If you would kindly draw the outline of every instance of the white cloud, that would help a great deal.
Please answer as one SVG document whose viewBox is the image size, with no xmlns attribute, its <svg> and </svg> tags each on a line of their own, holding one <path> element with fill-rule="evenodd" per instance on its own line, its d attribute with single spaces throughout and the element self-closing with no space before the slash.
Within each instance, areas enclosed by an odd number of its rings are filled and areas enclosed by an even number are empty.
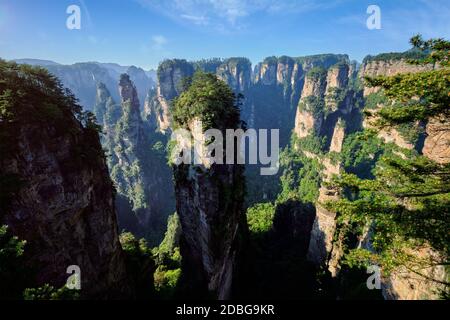
<svg viewBox="0 0 450 320">
<path fill-rule="evenodd" d="M 167 45 L 169 41 L 165 36 L 161 35 L 153 35 L 150 40 L 145 42 L 146 43 L 141 43 L 140 48 L 140 53 L 148 59 L 155 61 L 160 61 L 169 58 L 173 57 L 172 51 L 168 50 Z"/>
<path fill-rule="evenodd" d="M 164 36 L 160 35 L 154 35 L 152 38 L 152 48 L 155 50 L 160 50 L 164 49 L 164 47 L 168 42 L 168 41 Z"/>
<path fill-rule="evenodd" d="M 345 0 L 292 0 L 288 1 L 278 0 L 135 0 L 143 6 L 153 11 L 159 12 L 181 23 L 190 23 L 199 26 L 207 26 L 219 30 L 233 29 L 238 30 L 246 25 L 245 18 L 263 13 L 276 15 L 297 13 L 316 9 L 329 7 Z"/>
<path fill-rule="evenodd" d="M 209 20 L 207 17 L 201 16 L 196 16 L 184 14 L 181 14 L 180 17 L 197 25 L 203 25 L 205 26 L 209 24 Z"/>
</svg>

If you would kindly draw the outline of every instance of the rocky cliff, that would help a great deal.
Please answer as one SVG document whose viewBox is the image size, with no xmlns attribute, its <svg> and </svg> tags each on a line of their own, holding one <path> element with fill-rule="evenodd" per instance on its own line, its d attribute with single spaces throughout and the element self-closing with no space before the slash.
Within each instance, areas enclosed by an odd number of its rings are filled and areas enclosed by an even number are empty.
<svg viewBox="0 0 450 320">
<path fill-rule="evenodd" d="M 407 63 L 407 59 L 400 58 L 390 59 L 387 60 L 375 57 L 370 57 L 365 60 L 360 69 L 359 76 L 362 80 L 365 77 L 392 76 L 403 73 L 413 73 L 430 70 L 434 67 L 430 66 L 414 65 Z M 420 148 L 418 140 L 408 139 L 408 136 L 403 133 L 397 128 L 392 128 L 388 129 L 379 130 L 378 136 L 386 142 L 391 142 L 403 148 L 409 149 Z M 366 100 L 377 100 L 376 97 L 382 97 L 382 92 L 380 92 L 380 88 L 364 86 L 363 92 Z M 378 119 L 375 117 L 366 117 L 363 124 L 365 128 L 371 128 L 373 122 Z M 375 105 L 369 104 L 365 107 L 376 110 L 383 106 L 383 100 L 378 99 Z M 419 130 L 419 124 L 415 124 L 417 130 Z"/>
<path fill-rule="evenodd" d="M 98 135 L 90 121 L 83 116 L 72 98 L 65 96 L 61 87 L 42 70 L 6 65 L 2 62 L 2 76 L 1 93 L 10 92 L 12 96 L 7 105 L 2 105 L 9 111 L 0 117 L 1 150 L 0 167 L 1 187 L 5 188 L 5 178 L 14 179 L 13 189 L 2 190 L 3 196 L 7 195 L 6 201 L 2 203 L 0 223 L 8 225 L 13 234 L 27 241 L 25 252 L 27 266 L 33 278 L 31 286 L 39 286 L 48 283 L 58 288 L 64 286 L 69 275 L 65 272 L 69 266 L 76 265 L 81 269 L 81 293 L 84 297 L 107 298 L 119 297 L 131 293 L 127 278 L 123 255 L 119 240 L 114 201 L 114 189 L 110 179 Z M 75 119 L 76 114 L 81 121 Z"/>
<path fill-rule="evenodd" d="M 339 261 L 343 253 L 341 241 L 336 241 L 337 223 L 337 213 L 324 208 L 327 202 L 339 199 L 340 190 L 328 185 L 333 176 L 341 174 L 342 168 L 341 164 L 337 158 L 341 151 L 346 136 L 354 127 L 359 118 L 358 100 L 361 94 L 354 85 L 355 79 L 354 65 L 347 62 L 331 65 L 328 69 L 322 68 L 312 68 L 306 75 L 296 116 L 294 132 L 296 144 L 295 149 L 307 158 L 320 162 L 322 167 L 320 171 L 321 179 L 321 184 L 318 191 L 318 196 L 315 202 L 316 214 L 309 245 L 307 257 L 313 264 L 327 268 L 335 277 L 340 269 Z"/>
<path fill-rule="evenodd" d="M 125 73 L 129 75 L 131 80 L 135 84 L 140 104 L 141 110 L 143 110 L 143 104 L 149 91 L 156 86 L 152 79 L 148 77 L 147 73 L 143 69 L 134 66 L 130 66 Z"/>
<path fill-rule="evenodd" d="M 446 164 L 450 162 L 450 125 L 448 119 L 442 118 L 434 118 L 426 124 L 426 137 L 424 142 L 424 146 L 422 151 L 424 156 L 438 163 L 442 164 Z"/>
<path fill-rule="evenodd" d="M 312 68 L 306 76 L 295 120 L 294 134 L 299 138 L 304 138 L 311 135 L 320 136 L 326 136 L 328 139 L 328 145 L 332 140 L 333 134 L 337 123 L 341 118 L 352 122 L 352 112 L 357 108 L 356 106 L 359 92 L 353 87 L 353 76 L 349 63 L 338 63 L 327 70 L 322 68 Z"/>
<path fill-rule="evenodd" d="M 183 79 L 192 76 L 196 69 L 216 74 L 220 80 L 224 80 L 236 94 L 242 93 L 245 99 L 242 108 L 242 119 L 258 128 L 280 128 L 283 132 L 282 145 L 287 144 L 292 129 L 294 125 L 295 108 L 298 104 L 302 90 L 305 76 L 308 71 L 315 67 L 323 67 L 327 68 L 339 62 L 348 61 L 348 57 L 344 55 L 337 55 L 327 54 L 295 58 L 284 56 L 278 58 L 274 57 L 267 58 L 262 62 L 256 65 L 253 71 L 250 61 L 245 58 L 214 59 L 190 62 L 183 60 L 168 60 L 161 63 L 158 69 L 158 78 L 156 91 L 149 94 L 145 108 L 146 118 L 152 123 L 157 121 L 159 131 L 166 131 L 170 126 L 170 102 L 181 93 Z M 286 122 L 291 124 L 286 126 Z"/>
<path fill-rule="evenodd" d="M 142 120 L 139 105 L 139 101 L 136 88 L 128 75 L 124 74 L 121 78 L 119 85 L 122 109 L 122 115 L 112 130 L 113 138 L 111 145 L 111 159 L 109 164 L 112 178 L 116 185 L 121 200 L 119 213 L 120 221 L 126 226 L 139 235 L 144 236 L 154 244 L 153 241 L 159 242 L 163 235 L 165 221 L 174 208 L 173 191 L 170 176 L 170 169 L 166 164 L 163 144 L 155 133 L 150 131 Z M 138 225 L 133 227 L 133 217 L 138 220 Z"/>
<path fill-rule="evenodd" d="M 120 105 L 116 103 L 107 87 L 104 83 L 99 82 L 97 85 L 96 96 L 96 102 L 93 109 L 94 114 L 96 117 L 98 124 L 102 126 L 105 134 L 110 134 L 110 132 L 121 117 L 122 115 L 122 109 Z"/>
<path fill-rule="evenodd" d="M 122 66 L 112 63 L 100 63 L 96 62 L 76 63 L 72 65 L 64 65 L 42 60 L 30 60 L 24 59 L 17 62 L 20 63 L 27 63 L 44 67 L 61 80 L 64 86 L 70 89 L 75 95 L 85 110 L 92 110 L 96 102 L 96 88 L 97 84 L 102 83 L 109 90 L 112 97 L 117 102 L 120 98 L 116 88 L 121 74 L 126 73 L 130 75 L 131 79 L 136 85 L 140 101 L 144 102 L 149 89 L 155 86 L 155 83 L 149 72 L 147 72 L 140 68 L 133 66 Z"/>
<path fill-rule="evenodd" d="M 227 299 L 231 297 L 233 280 L 237 262 L 237 256 L 245 228 L 245 217 L 243 213 L 244 188 L 243 165 L 211 164 L 207 154 L 198 150 L 200 162 L 189 164 L 174 165 L 174 175 L 177 205 L 177 212 L 179 216 L 182 228 L 181 239 L 181 252 L 183 259 L 183 274 L 186 278 L 190 294 L 204 297 L 208 296 L 220 299 Z M 193 108 L 191 118 L 177 118 L 177 125 L 187 129 L 191 132 L 193 141 L 204 141 L 203 130 L 207 120 L 205 116 L 212 115 L 214 122 L 208 125 L 225 133 L 225 129 L 235 129 L 239 127 L 239 113 L 234 104 L 232 92 L 228 88 L 225 83 L 210 75 L 203 75 L 199 78 L 195 78 L 188 92 L 184 93 L 181 102 L 177 103 L 176 110 L 177 115 L 183 112 L 185 108 Z M 190 138 L 186 137 L 179 141 L 179 145 L 190 145 Z M 216 156 L 225 155 L 224 151 L 217 150 Z M 197 105 L 201 95 L 205 104 Z M 204 92 L 206 87 L 215 88 L 210 91 Z"/>
<path fill-rule="evenodd" d="M 372 115 L 362 119 L 360 114 L 362 105 L 358 102 L 358 96 L 363 96 L 366 110 L 377 110 L 388 102 L 379 88 L 369 88 L 365 86 L 353 86 L 352 83 L 358 83 L 348 76 L 356 71 L 352 66 L 345 66 L 341 64 L 328 70 L 326 75 L 314 73 L 306 76 L 305 82 L 296 119 L 295 135 L 299 140 L 327 136 L 330 143 L 325 143 L 319 153 L 300 149 L 309 158 L 319 159 L 323 166 L 322 175 L 322 184 L 316 204 L 316 218 L 311 235 L 308 257 L 315 265 L 327 268 L 333 277 L 339 277 L 341 268 L 340 261 L 344 253 L 344 242 L 349 240 L 344 230 L 345 222 L 338 225 L 337 218 L 339 213 L 329 211 L 322 205 L 328 201 L 339 199 L 340 191 L 329 187 L 326 183 L 333 174 L 338 175 L 342 171 L 341 164 L 334 155 L 341 152 L 343 142 L 349 132 L 349 123 L 355 128 L 355 121 L 361 122 L 359 127 L 373 128 L 372 122 L 376 120 Z M 402 148 L 414 149 L 440 164 L 449 163 L 449 145 L 448 124 L 442 119 L 432 119 L 427 125 L 413 123 L 407 132 L 402 128 L 393 128 L 378 130 L 378 136 L 386 143 L 391 142 Z M 426 277 L 419 277 L 416 272 L 400 268 L 384 279 L 382 286 L 383 296 L 387 299 L 429 299 L 437 298 L 438 283 L 426 279 L 427 277 L 445 281 L 445 272 L 441 265 L 419 271 Z M 358 73 L 358 81 L 362 83 L 364 77 L 391 76 L 402 73 L 412 73 L 431 70 L 433 66 L 418 66 L 409 64 L 400 55 L 390 54 L 387 60 L 384 55 L 366 58 Z M 414 254 L 425 260 L 431 260 L 438 254 L 428 246 L 418 248 Z M 351 244 L 355 247 L 360 246 L 370 249 L 370 232 L 363 240 Z M 417 134 L 411 139 L 411 131 L 420 132 L 421 125 L 425 132 L 422 145 Z"/>
<path fill-rule="evenodd" d="M 281 145 L 285 146 L 289 141 L 292 130 L 295 126 L 296 113 L 300 98 L 313 95 L 307 90 L 311 89 L 311 82 L 305 83 L 307 74 L 314 68 L 322 68 L 326 69 L 340 62 L 348 62 L 348 57 L 344 55 L 338 55 L 327 54 L 294 58 L 285 56 L 279 57 L 269 57 L 255 67 L 253 85 L 252 89 L 249 93 L 251 103 L 244 111 L 244 119 L 247 120 L 249 114 L 256 115 L 251 119 L 256 128 L 271 128 L 275 127 L 280 129 Z"/>
<path fill-rule="evenodd" d="M 396 300 L 408 300 L 439 299 L 439 290 L 443 288 L 442 285 L 432 279 L 445 282 L 447 277 L 445 267 L 438 265 L 434 265 L 433 261 L 438 260 L 439 253 L 426 244 L 415 249 L 411 254 L 418 259 L 425 261 L 430 261 L 431 267 L 423 268 L 419 267 L 414 270 L 407 270 L 402 267 L 398 268 L 388 276 L 383 279 L 382 286 L 383 295 L 385 299 Z M 408 140 L 401 130 L 401 128 L 392 128 L 389 130 L 380 130 L 379 135 L 385 142 L 392 142 L 400 147 L 410 149 L 415 149 L 428 158 L 441 164 L 450 163 L 450 140 L 449 125 L 447 119 L 437 118 L 433 118 L 426 124 L 413 124 L 413 128 L 419 128 L 424 131 L 425 136 L 422 144 L 420 140 Z M 360 72 L 362 76 L 376 76 L 380 75 L 391 76 L 402 73 L 413 73 L 433 70 L 433 65 L 418 66 L 409 64 L 405 59 L 394 59 L 392 60 L 382 60 L 370 61 L 364 64 Z M 366 98 L 379 93 L 379 88 L 369 88 L 364 90 Z M 366 126 L 369 127 L 372 119 L 368 118 L 365 122 Z"/>
<path fill-rule="evenodd" d="M 316 215 L 311 233 L 311 237 L 308 250 L 307 258 L 317 266 L 326 266 L 334 278 L 339 270 L 339 261 L 343 253 L 341 241 L 335 241 L 335 234 L 337 226 L 337 213 L 329 210 L 324 207 L 327 202 L 339 200 L 340 190 L 326 184 L 335 176 L 340 174 L 342 170 L 340 162 L 332 161 L 329 157 L 325 156 L 322 160 L 323 168 L 323 182 L 319 190 L 319 196 L 316 203 Z M 329 152 L 333 152 L 340 153 L 344 139 L 345 133 L 345 129 L 340 119 L 334 130 Z"/>
<path fill-rule="evenodd" d="M 72 91 L 79 100 L 84 109 L 88 110 L 92 110 L 95 102 L 96 92 L 96 85 L 100 82 L 104 83 L 110 90 L 116 86 L 117 78 L 113 77 L 108 70 L 95 63 L 78 63 L 71 65 L 67 65 L 45 66 L 50 72 L 60 79 L 63 84 Z M 119 97 L 116 91 L 111 91 L 113 98 L 118 99 Z"/>
<path fill-rule="evenodd" d="M 158 69 L 157 91 L 149 92 L 145 105 L 144 111 L 145 117 L 152 125 L 156 124 L 156 129 L 163 132 L 169 129 L 171 124 L 170 109 L 170 103 L 182 92 L 184 80 L 193 76 L 195 70 L 200 70 L 216 74 L 218 78 L 226 82 L 235 93 L 245 93 L 249 88 L 251 84 L 251 64 L 249 60 L 245 58 L 230 58 L 226 59 L 217 59 L 188 62 L 185 60 L 168 60 L 161 63 Z"/>
<path fill-rule="evenodd" d="M 190 77 L 194 74 L 194 69 L 193 64 L 188 62 L 185 60 L 176 60 L 166 60 L 159 65 L 157 73 L 157 85 L 156 92 L 150 94 L 147 99 L 144 109 L 145 118 L 151 122 L 156 123 L 159 131 L 164 132 L 170 129 L 171 122 L 170 109 L 170 102 L 179 95 L 183 89 L 183 80 Z"/>
<path fill-rule="evenodd" d="M 251 67 L 251 63 L 248 59 L 242 58 L 230 58 L 225 60 L 217 67 L 216 72 L 217 76 L 222 80 L 228 84 L 232 90 L 236 93 L 242 93 L 246 92 L 250 88 L 251 82 L 251 75 L 252 71 Z"/>
</svg>

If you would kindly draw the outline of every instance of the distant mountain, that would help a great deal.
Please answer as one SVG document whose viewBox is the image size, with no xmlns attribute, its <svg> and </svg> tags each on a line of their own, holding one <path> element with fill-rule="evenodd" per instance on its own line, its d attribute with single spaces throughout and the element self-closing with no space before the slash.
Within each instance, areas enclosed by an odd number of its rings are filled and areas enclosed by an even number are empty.
<svg viewBox="0 0 450 320">
<path fill-rule="evenodd" d="M 133 66 L 123 66 L 116 63 L 107 63 L 93 62 L 100 66 L 105 68 L 109 70 L 114 76 L 126 73 L 131 69 L 129 68 L 135 68 L 144 71 L 145 75 L 155 83 L 151 84 L 155 86 L 157 78 L 157 71 L 152 69 L 147 71 L 141 68 Z"/>
<path fill-rule="evenodd" d="M 36 59 L 15 59 L 14 62 L 21 64 L 27 64 L 44 67 L 61 80 L 64 86 L 70 89 L 75 95 L 85 110 L 92 110 L 96 102 L 96 91 L 98 83 L 103 83 L 111 93 L 111 95 L 117 102 L 120 97 L 117 89 L 121 74 L 127 73 L 135 84 L 137 89 L 141 108 L 143 107 L 146 97 L 150 89 L 156 86 L 156 71 L 152 70 L 146 71 L 141 68 L 133 66 L 124 66 L 114 63 L 87 62 L 68 65 L 59 64 L 53 61 Z"/>
<path fill-rule="evenodd" d="M 146 71 L 147 76 L 156 82 L 157 80 L 157 74 L 156 70 L 150 69 L 152 70 Z"/>
<path fill-rule="evenodd" d="M 110 71 L 114 74 L 119 74 L 119 75 L 124 73 L 128 70 L 129 66 L 124 66 L 114 63 L 110 63 L 92 62 L 94 63 L 109 70 Z"/>
<path fill-rule="evenodd" d="M 59 65 L 59 64 L 53 61 L 48 60 L 32 59 L 15 59 L 11 61 L 13 61 L 19 64 L 27 64 L 35 66 L 46 66 L 55 65 Z"/>
</svg>

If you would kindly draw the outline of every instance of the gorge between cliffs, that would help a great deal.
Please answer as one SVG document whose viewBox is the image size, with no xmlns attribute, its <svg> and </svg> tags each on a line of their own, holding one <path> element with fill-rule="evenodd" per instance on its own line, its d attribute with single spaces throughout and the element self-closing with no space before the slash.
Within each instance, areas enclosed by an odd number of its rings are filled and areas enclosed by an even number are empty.
<svg viewBox="0 0 450 320">
<path fill-rule="evenodd" d="M 428 60 L 431 48 L 416 47 L 408 52 L 367 56 L 361 64 L 340 53 L 297 57 L 269 57 L 254 66 L 248 59 L 239 57 L 193 61 L 177 59 L 163 61 L 153 78 L 138 67 L 130 67 L 122 73 L 114 72 L 106 65 L 90 63 L 34 66 L 0 60 L 0 297 L 7 299 L 142 299 L 163 300 L 193 298 L 214 300 L 245 299 L 437 299 L 448 295 L 448 237 L 449 207 L 448 170 L 450 162 L 450 126 L 448 114 L 449 62 Z M 168 159 L 173 147 L 170 136 L 178 128 L 191 130 L 200 120 L 205 130 L 213 127 L 224 133 L 228 129 L 279 129 L 280 157 L 278 174 L 265 176 L 260 174 L 261 164 L 174 164 Z M 435 107 L 433 113 L 422 113 L 416 104 L 416 116 L 383 112 L 398 107 L 400 91 L 413 100 L 418 93 L 428 94 L 422 81 L 437 80 L 436 92 L 421 102 Z M 66 284 L 70 265 L 80 268 L 80 290 L 68 290 Z M 381 268 L 380 287 L 372 291 L 367 285 L 369 264 Z M 418 180 L 427 195 L 411 195 Z M 389 193 L 385 186 L 397 186 L 396 193 Z M 391 175 L 403 180 L 389 180 L 385 170 Z M 399 172 L 417 180 L 403 179 Z M 436 237 L 425 233 L 436 229 Z M 447 105 L 443 111 L 436 106 Z"/>
</svg>

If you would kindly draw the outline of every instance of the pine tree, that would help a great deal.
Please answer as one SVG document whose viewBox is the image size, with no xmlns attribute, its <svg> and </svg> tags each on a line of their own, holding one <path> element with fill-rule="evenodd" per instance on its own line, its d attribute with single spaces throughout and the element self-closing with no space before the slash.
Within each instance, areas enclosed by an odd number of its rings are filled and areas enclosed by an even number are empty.
<svg viewBox="0 0 450 320">
<path fill-rule="evenodd" d="M 363 180 L 352 174 L 344 174 L 332 182 L 347 195 L 337 202 L 325 204 L 331 209 L 340 213 L 340 220 L 352 222 L 360 231 L 370 224 L 372 250 L 360 249 L 350 250 L 346 257 L 346 263 L 351 266 L 358 265 L 379 264 L 387 274 L 400 266 L 420 276 L 422 268 L 439 265 L 448 265 L 450 237 L 448 230 L 450 219 L 450 163 L 437 163 L 415 151 L 400 150 L 385 153 L 376 164 L 374 171 L 375 176 L 374 180 Z M 411 38 L 411 43 L 416 49 L 426 53 L 425 59 L 408 61 L 414 64 L 431 64 L 435 67 L 430 71 L 415 73 L 400 74 L 390 77 L 366 78 L 367 85 L 381 88 L 389 100 L 388 104 L 374 112 L 377 120 L 375 124 L 377 129 L 395 128 L 401 125 L 415 123 L 426 123 L 432 119 L 439 119 L 443 124 L 448 124 L 450 111 L 450 42 L 442 39 L 423 40 L 420 35 Z M 416 251 L 429 247 L 440 254 L 419 258 Z M 448 289 L 450 284 L 442 279 L 432 279 Z"/>
</svg>

